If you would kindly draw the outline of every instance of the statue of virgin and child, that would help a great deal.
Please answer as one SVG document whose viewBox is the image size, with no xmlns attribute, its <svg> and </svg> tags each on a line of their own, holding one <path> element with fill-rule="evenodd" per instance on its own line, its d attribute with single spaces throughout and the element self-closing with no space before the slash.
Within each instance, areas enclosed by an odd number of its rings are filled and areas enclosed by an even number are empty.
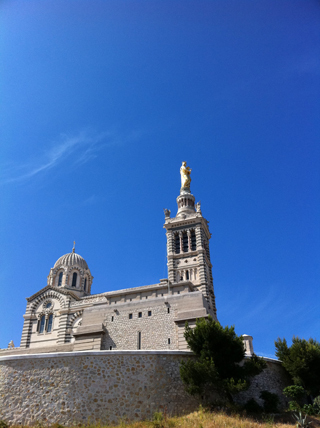
<svg viewBox="0 0 320 428">
<path fill-rule="evenodd" d="M 187 190 L 187 188 L 190 192 L 191 174 L 191 168 L 189 167 L 187 167 L 187 163 L 185 162 L 186 161 L 182 162 L 182 165 L 180 169 L 181 181 L 181 190 Z"/>
</svg>

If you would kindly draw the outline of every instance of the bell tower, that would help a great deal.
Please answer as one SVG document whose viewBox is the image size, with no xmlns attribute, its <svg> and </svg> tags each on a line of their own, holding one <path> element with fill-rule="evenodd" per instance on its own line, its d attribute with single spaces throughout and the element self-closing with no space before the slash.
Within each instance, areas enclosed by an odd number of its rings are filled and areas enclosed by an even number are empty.
<svg viewBox="0 0 320 428">
<path fill-rule="evenodd" d="M 202 215 L 200 203 L 195 204 L 195 198 L 191 193 L 190 189 L 191 177 L 190 178 L 191 170 L 184 161 L 180 169 L 181 179 L 181 185 L 180 194 L 177 198 L 178 211 L 174 218 L 170 217 L 171 212 L 167 209 L 165 210 L 165 222 L 164 227 L 166 230 L 167 241 L 168 279 L 171 284 L 187 281 L 191 282 L 196 289 L 202 292 L 209 305 L 212 316 L 217 320 L 214 290 L 213 287 L 212 266 L 210 258 L 209 243 L 211 236 L 209 231 L 208 222 Z"/>
</svg>

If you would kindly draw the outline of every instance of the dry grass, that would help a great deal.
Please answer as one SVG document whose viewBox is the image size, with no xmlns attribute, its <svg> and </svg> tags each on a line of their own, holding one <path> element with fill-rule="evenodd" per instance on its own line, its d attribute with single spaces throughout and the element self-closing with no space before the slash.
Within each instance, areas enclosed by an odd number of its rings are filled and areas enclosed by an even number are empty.
<svg viewBox="0 0 320 428">
<path fill-rule="evenodd" d="M 295 428 L 295 424 L 287 413 L 281 416 L 274 417 L 270 415 L 260 416 L 255 417 L 236 414 L 229 415 L 223 412 L 211 412 L 200 409 L 199 411 L 180 417 L 164 417 L 163 423 L 159 424 L 148 421 L 143 421 L 127 424 L 123 423 L 117 426 L 117 428 Z M 310 417 L 309 420 L 314 420 L 310 428 L 320 428 L 320 418 Z M 94 428 L 98 427 L 90 427 Z"/>
<path fill-rule="evenodd" d="M 180 417 L 168 417 L 164 414 L 162 420 L 157 422 L 147 421 L 128 422 L 123 420 L 120 424 L 114 426 L 99 424 L 94 424 L 84 425 L 78 428 L 296 428 L 289 414 L 285 414 L 281 416 L 274 417 L 269 415 L 256 417 L 237 414 L 233 414 L 229 415 L 223 412 L 213 412 L 205 411 L 200 408 L 199 411 Z M 310 428 L 320 428 L 320 418 L 311 417 L 308 419 L 313 421 Z M 50 428 L 64 428 L 62 425 L 54 424 Z M 38 424 L 38 428 L 48 427 L 48 425 Z M 9 428 L 18 428 L 17 426 Z"/>
<path fill-rule="evenodd" d="M 273 418 L 265 418 L 265 422 L 237 414 L 229 415 L 223 412 L 205 412 L 201 410 L 200 411 L 192 413 L 186 416 L 177 418 L 172 418 L 168 419 L 167 428 L 269 428 L 272 426 L 278 428 L 293 428 L 295 424 L 274 423 Z"/>
</svg>

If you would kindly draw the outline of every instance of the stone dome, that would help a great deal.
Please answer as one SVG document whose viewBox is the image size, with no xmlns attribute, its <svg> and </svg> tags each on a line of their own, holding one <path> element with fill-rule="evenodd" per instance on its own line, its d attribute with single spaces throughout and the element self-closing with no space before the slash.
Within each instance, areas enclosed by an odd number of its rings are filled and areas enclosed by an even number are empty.
<svg viewBox="0 0 320 428">
<path fill-rule="evenodd" d="M 84 259 L 83 257 L 73 251 L 73 252 L 64 255 L 59 258 L 56 262 L 54 266 L 54 268 L 62 265 L 67 266 L 72 266 L 77 265 L 84 269 L 88 269 L 88 267 L 87 263 Z"/>
</svg>

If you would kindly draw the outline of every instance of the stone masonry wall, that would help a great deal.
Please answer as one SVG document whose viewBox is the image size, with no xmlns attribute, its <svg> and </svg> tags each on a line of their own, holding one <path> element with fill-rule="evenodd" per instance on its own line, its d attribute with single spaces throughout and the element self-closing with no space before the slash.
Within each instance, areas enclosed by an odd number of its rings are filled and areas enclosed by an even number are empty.
<svg viewBox="0 0 320 428">
<path fill-rule="evenodd" d="M 78 352 L 0 357 L 0 418 L 11 424 L 33 425 L 39 422 L 46 424 L 60 423 L 66 425 L 101 421 L 102 422 L 116 423 L 121 419 L 151 419 L 154 412 L 165 409 L 170 414 L 181 414 L 195 410 L 199 404 L 195 399 L 186 394 L 179 375 L 179 364 L 181 360 L 190 357 L 190 352 L 176 351 L 86 351 Z"/>
<path fill-rule="evenodd" d="M 245 404 L 249 399 L 254 398 L 259 405 L 263 406 L 264 402 L 260 397 L 261 391 L 266 390 L 273 393 L 278 395 L 279 399 L 279 405 L 280 409 L 285 408 L 288 401 L 282 392 L 284 388 L 292 383 L 289 378 L 282 366 L 278 361 L 270 359 L 264 358 L 268 367 L 258 375 L 253 378 L 250 385 L 249 389 L 240 393 L 235 397 L 235 401 L 241 404 Z"/>
<path fill-rule="evenodd" d="M 196 399 L 186 393 L 179 374 L 180 361 L 191 356 L 191 352 L 177 351 L 83 351 L 46 354 L 15 355 L 0 357 L 0 418 L 10 424 L 33 425 L 40 423 L 47 424 L 60 423 L 64 425 L 84 424 L 92 422 L 115 423 L 122 419 L 151 419 L 154 412 L 160 410 L 166 410 L 169 415 L 182 414 L 194 411 L 199 405 Z M 250 389 L 235 396 L 237 402 L 244 403 L 252 397 L 260 404 L 264 404 L 260 398 L 260 391 L 265 390 L 278 394 L 283 407 L 285 398 L 281 394 L 284 387 L 289 383 L 282 366 L 278 362 L 266 359 L 267 367 L 262 373 L 253 379 Z"/>
<path fill-rule="evenodd" d="M 177 304 L 173 303 L 168 305 L 143 302 L 137 308 L 137 305 L 127 305 L 130 307 L 123 307 L 116 313 L 107 307 L 110 310 L 104 314 L 104 325 L 106 326 L 107 332 L 102 343 L 102 349 L 109 350 L 111 345 L 113 349 L 119 349 L 134 350 L 138 349 L 137 343 L 138 341 L 138 331 L 141 335 L 141 349 L 178 349 L 177 336 L 177 327 L 174 320 L 177 314 Z M 168 314 L 168 308 L 171 310 Z M 131 319 L 128 318 L 131 313 Z"/>
</svg>

